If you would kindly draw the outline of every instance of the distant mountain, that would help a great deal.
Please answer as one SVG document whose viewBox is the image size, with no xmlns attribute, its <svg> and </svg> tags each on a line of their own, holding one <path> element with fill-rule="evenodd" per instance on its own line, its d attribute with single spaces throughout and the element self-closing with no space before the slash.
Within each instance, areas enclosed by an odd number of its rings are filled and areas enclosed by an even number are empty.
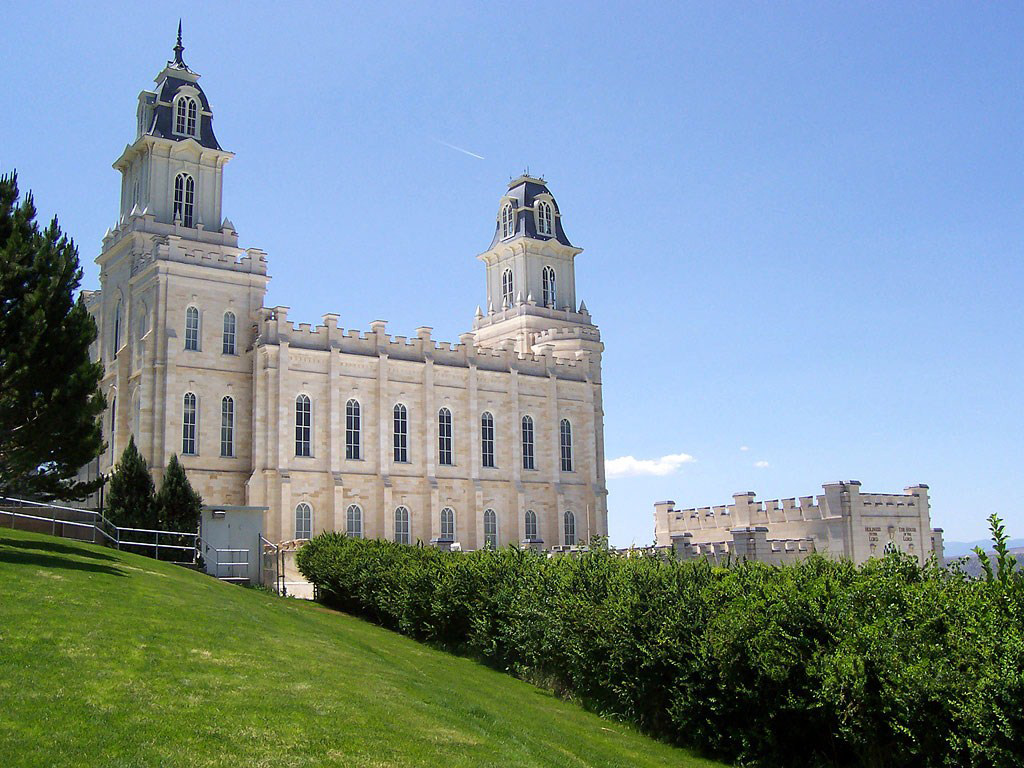
<svg viewBox="0 0 1024 768">
<path fill-rule="evenodd" d="M 983 539 L 969 542 L 948 541 L 944 542 L 944 551 L 946 559 L 958 557 L 970 554 L 974 547 L 978 546 L 987 551 L 991 551 L 992 544 L 991 539 Z M 1008 546 L 1011 548 L 1017 548 L 1024 547 L 1024 538 L 1008 539 Z"/>
<path fill-rule="evenodd" d="M 962 566 L 964 571 L 971 576 L 978 577 L 982 576 L 983 570 L 977 557 L 974 553 L 964 556 Z M 1015 556 L 1018 569 L 1024 570 L 1024 546 L 1010 547 L 1010 552 Z M 946 558 L 949 565 L 960 558 L 958 557 L 953 557 L 947 554 Z M 994 554 L 990 549 L 987 550 L 993 560 L 993 568 L 995 568 L 994 558 Z M 1010 542 L 1020 542 L 1019 538 Z"/>
</svg>

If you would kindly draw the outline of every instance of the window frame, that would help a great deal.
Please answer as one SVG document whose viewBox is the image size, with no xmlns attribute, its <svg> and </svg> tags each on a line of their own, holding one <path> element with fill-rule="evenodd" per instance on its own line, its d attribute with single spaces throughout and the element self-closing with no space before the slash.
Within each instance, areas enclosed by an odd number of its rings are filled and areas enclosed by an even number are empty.
<svg viewBox="0 0 1024 768">
<path fill-rule="evenodd" d="M 352 503 L 346 509 L 346 537 L 363 539 L 363 517 L 361 507 L 357 504 Z"/>
<path fill-rule="evenodd" d="M 569 510 L 563 511 L 563 540 L 564 546 L 572 547 L 577 546 L 578 542 L 576 535 L 576 521 L 575 514 Z"/>
<path fill-rule="evenodd" d="M 510 201 L 503 206 L 501 215 L 502 235 L 502 239 L 507 239 L 515 235 L 515 209 Z"/>
<path fill-rule="evenodd" d="M 197 395 L 191 391 L 187 391 L 182 398 L 183 409 L 182 414 L 182 447 L 181 454 L 185 456 L 198 456 L 198 437 L 199 403 Z M 191 414 L 191 421 L 188 419 Z"/>
<path fill-rule="evenodd" d="M 515 293 L 514 288 L 514 276 L 512 268 L 507 268 L 502 271 L 501 278 L 501 286 L 503 309 L 506 302 L 509 306 L 513 306 Z"/>
<path fill-rule="evenodd" d="M 313 457 L 312 448 L 313 422 L 312 411 L 312 399 L 305 393 L 299 393 L 296 397 L 294 403 L 295 449 L 295 456 L 299 458 L 309 458 Z M 304 410 L 300 411 L 300 403 L 304 406 Z M 305 420 L 300 420 L 300 416 L 305 416 Z"/>
<path fill-rule="evenodd" d="M 229 395 L 224 395 L 221 401 L 221 425 L 220 448 L 220 456 L 224 458 L 235 458 L 235 443 L 234 439 L 235 421 L 235 409 L 234 398 Z"/>
<path fill-rule="evenodd" d="M 222 326 L 222 354 L 227 355 L 237 355 L 237 317 L 233 311 L 228 310 L 224 312 Z"/>
<path fill-rule="evenodd" d="M 456 514 L 454 509 L 450 506 L 446 506 L 441 509 L 440 514 L 439 541 L 448 542 L 454 542 L 456 529 Z"/>
<path fill-rule="evenodd" d="M 524 514 L 524 537 L 526 541 L 531 542 L 540 541 L 539 528 L 539 521 L 536 512 L 531 509 L 527 509 Z"/>
<path fill-rule="evenodd" d="M 571 422 L 566 417 L 560 420 L 559 430 L 560 450 L 560 466 L 562 472 L 574 472 L 574 467 L 573 445 L 572 434 L 572 427 Z"/>
<path fill-rule="evenodd" d="M 193 176 L 185 171 L 181 171 L 174 176 L 173 187 L 172 222 L 180 218 L 182 227 L 194 228 L 195 200 L 195 181 Z"/>
<path fill-rule="evenodd" d="M 551 203 L 545 200 L 541 200 L 537 202 L 535 212 L 535 218 L 537 226 L 537 233 L 543 235 L 552 236 L 554 228 L 553 225 L 553 215 Z"/>
<path fill-rule="evenodd" d="M 187 305 L 185 312 L 184 350 L 189 351 L 201 351 L 201 314 L 198 307 L 194 305 Z M 194 325 L 190 322 L 194 317 Z"/>
<path fill-rule="evenodd" d="M 549 265 L 545 265 L 542 270 L 542 303 L 544 307 L 551 308 L 556 308 L 557 298 L 557 273 L 553 266 Z"/>
<path fill-rule="evenodd" d="M 534 422 L 533 418 L 528 414 L 524 414 L 521 421 L 522 468 L 525 470 L 536 470 L 535 435 Z"/>
<path fill-rule="evenodd" d="M 396 403 L 393 408 L 393 459 L 395 463 L 409 463 L 408 452 L 408 408 L 402 403 Z"/>
<path fill-rule="evenodd" d="M 394 512 L 394 541 L 400 544 L 411 545 L 411 515 L 409 509 L 404 505 L 399 505 Z"/>
<path fill-rule="evenodd" d="M 481 414 L 480 421 L 481 455 L 481 466 L 484 468 L 496 468 L 495 442 L 495 422 L 493 414 L 489 411 L 485 411 Z"/>
<path fill-rule="evenodd" d="M 454 466 L 454 457 L 453 418 L 451 410 L 446 406 L 442 406 L 438 411 L 437 423 L 438 435 L 438 462 L 439 466 Z"/>
<path fill-rule="evenodd" d="M 346 401 L 345 410 L 345 460 L 362 460 L 361 439 L 362 435 L 361 424 L 361 403 L 354 396 Z"/>
<path fill-rule="evenodd" d="M 498 548 L 499 537 L 498 536 L 498 527 L 496 511 L 492 508 L 486 508 L 483 513 L 483 524 L 482 528 L 484 536 L 484 548 L 494 550 Z"/>
<path fill-rule="evenodd" d="M 297 504 L 294 511 L 294 540 L 311 540 L 313 532 L 313 512 L 312 505 L 306 501 L 302 501 Z M 300 530 L 300 512 L 304 513 L 305 521 L 304 519 L 305 527 Z M 307 533 L 308 535 L 302 537 L 301 533 Z"/>
</svg>

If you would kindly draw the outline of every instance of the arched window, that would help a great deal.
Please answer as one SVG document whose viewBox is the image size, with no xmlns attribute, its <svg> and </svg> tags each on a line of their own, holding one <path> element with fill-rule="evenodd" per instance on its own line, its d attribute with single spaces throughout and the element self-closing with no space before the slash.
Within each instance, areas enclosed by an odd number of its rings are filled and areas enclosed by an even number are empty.
<svg viewBox="0 0 1024 768">
<path fill-rule="evenodd" d="M 115 360 L 120 346 L 121 329 L 122 317 L 122 304 L 119 299 L 115 309 L 113 328 L 113 345 L 112 356 Z"/>
<path fill-rule="evenodd" d="M 528 541 L 537 541 L 539 538 L 537 515 L 533 510 L 526 510 L 525 515 L 525 539 Z"/>
<path fill-rule="evenodd" d="M 222 354 L 232 355 L 236 354 L 236 318 L 233 312 L 228 311 L 223 315 Z"/>
<path fill-rule="evenodd" d="M 362 538 L 363 534 L 362 527 L 362 511 L 358 505 L 352 504 L 347 508 L 346 519 L 346 535 L 352 538 Z"/>
<path fill-rule="evenodd" d="M 523 469 L 531 470 L 535 469 L 534 448 L 534 424 L 531 416 L 527 415 L 522 418 L 522 462 Z"/>
<path fill-rule="evenodd" d="M 553 231 L 552 210 L 552 206 L 544 201 L 537 203 L 536 212 L 537 230 L 539 234 L 551 235 Z"/>
<path fill-rule="evenodd" d="M 502 272 L 502 293 L 503 307 L 506 303 L 509 307 L 513 304 L 514 296 L 513 277 L 513 273 L 511 269 L 507 269 Z"/>
<path fill-rule="evenodd" d="M 564 546 L 575 546 L 577 542 L 576 537 L 576 526 L 574 513 L 568 510 L 564 512 L 563 519 Z"/>
<path fill-rule="evenodd" d="M 481 416 L 481 453 L 482 467 L 495 468 L 495 439 L 494 416 L 489 412 L 484 412 Z"/>
<path fill-rule="evenodd" d="M 561 419 L 560 425 L 561 470 L 567 472 L 573 471 L 573 457 L 572 430 L 570 422 L 566 419 Z"/>
<path fill-rule="evenodd" d="M 198 105 L 195 99 L 185 96 L 179 98 L 176 104 L 175 121 L 175 133 L 181 135 L 194 136 L 198 136 Z"/>
<path fill-rule="evenodd" d="M 307 540 L 312 538 L 312 511 L 311 507 L 308 503 L 302 502 L 297 505 L 295 509 L 295 539 L 303 539 Z"/>
<path fill-rule="evenodd" d="M 111 404 L 110 413 L 110 461 L 112 466 L 116 459 L 116 450 L 115 446 L 116 440 L 116 434 L 117 398 L 115 393 L 110 400 Z"/>
<path fill-rule="evenodd" d="M 184 348 L 188 350 L 199 351 L 200 324 L 199 310 L 193 306 L 186 307 Z"/>
<path fill-rule="evenodd" d="M 229 396 L 222 397 L 221 420 L 220 455 L 223 457 L 234 457 L 234 403 L 233 398 Z"/>
<path fill-rule="evenodd" d="M 408 463 L 408 415 L 406 405 L 399 403 L 394 406 L 393 413 L 393 439 L 394 461 L 398 463 Z"/>
<path fill-rule="evenodd" d="M 451 507 L 446 507 L 441 510 L 440 517 L 440 540 L 448 542 L 454 541 L 455 537 L 455 512 Z"/>
<path fill-rule="evenodd" d="M 306 394 L 299 394 L 295 402 L 295 455 L 299 457 L 311 457 L 311 400 Z"/>
<path fill-rule="evenodd" d="M 484 532 L 484 547 L 490 549 L 496 549 L 498 545 L 498 534 L 496 512 L 492 509 L 486 509 L 483 514 Z"/>
<path fill-rule="evenodd" d="M 411 543 L 409 510 L 404 506 L 398 506 L 395 511 L 395 527 L 394 540 L 398 543 L 407 545 Z"/>
<path fill-rule="evenodd" d="M 542 292 L 543 306 L 552 308 L 556 308 L 556 277 L 554 268 L 550 266 L 545 266 L 542 271 Z"/>
<path fill-rule="evenodd" d="M 183 398 L 182 455 L 197 455 L 197 398 L 194 393 L 186 392 Z"/>
<path fill-rule="evenodd" d="M 194 177 L 186 173 L 180 173 L 175 177 L 174 184 L 173 221 L 180 221 L 183 226 L 189 228 L 193 228 L 195 189 Z"/>
<path fill-rule="evenodd" d="M 514 210 L 511 204 L 508 204 L 502 208 L 502 238 L 508 238 L 515 234 L 515 215 Z"/>
<path fill-rule="evenodd" d="M 446 407 L 439 409 L 438 416 L 438 461 L 440 465 L 451 466 L 453 462 L 452 414 L 450 410 Z"/>
<path fill-rule="evenodd" d="M 349 399 L 346 404 L 346 459 L 350 459 L 357 460 L 361 459 L 361 410 L 359 402 L 354 399 Z"/>
<path fill-rule="evenodd" d="M 193 99 L 188 99 L 187 116 L 186 133 L 191 136 L 198 136 L 197 126 L 198 128 L 198 107 L 197 102 Z"/>
</svg>

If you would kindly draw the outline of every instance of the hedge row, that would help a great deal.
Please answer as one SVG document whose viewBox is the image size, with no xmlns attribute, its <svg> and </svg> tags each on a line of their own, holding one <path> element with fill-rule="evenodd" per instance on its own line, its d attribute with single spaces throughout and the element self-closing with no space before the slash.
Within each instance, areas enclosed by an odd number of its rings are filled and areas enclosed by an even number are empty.
<svg viewBox="0 0 1024 768">
<path fill-rule="evenodd" d="M 915 560 L 897 554 L 859 566 L 817 557 L 781 569 L 750 562 L 719 569 L 702 562 L 681 563 L 653 556 L 621 557 L 604 551 L 550 558 L 514 549 L 457 553 L 324 533 L 299 550 L 298 567 L 330 603 L 405 634 L 475 658 L 578 699 L 601 713 L 634 723 L 653 735 L 746 765 L 789 766 L 1024 766 L 1024 586 L 1019 577 L 976 582 L 958 571 L 918 566 Z"/>
</svg>

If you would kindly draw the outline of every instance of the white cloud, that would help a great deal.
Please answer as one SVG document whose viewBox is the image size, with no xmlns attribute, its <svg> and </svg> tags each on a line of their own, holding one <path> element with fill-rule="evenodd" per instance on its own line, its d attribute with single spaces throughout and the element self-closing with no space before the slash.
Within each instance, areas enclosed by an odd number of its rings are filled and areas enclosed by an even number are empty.
<svg viewBox="0 0 1024 768">
<path fill-rule="evenodd" d="M 738 449 L 742 452 L 746 452 L 749 451 L 749 446 L 743 445 Z"/>
<path fill-rule="evenodd" d="M 759 468 L 766 468 L 770 467 L 769 462 L 764 460 L 759 460 L 754 463 L 754 467 Z"/>
<path fill-rule="evenodd" d="M 665 476 L 675 473 L 685 464 L 695 462 L 694 456 L 683 453 L 652 459 L 637 459 L 632 456 L 626 456 L 606 461 L 606 473 L 609 478 L 618 478 L 640 476 Z"/>
</svg>

